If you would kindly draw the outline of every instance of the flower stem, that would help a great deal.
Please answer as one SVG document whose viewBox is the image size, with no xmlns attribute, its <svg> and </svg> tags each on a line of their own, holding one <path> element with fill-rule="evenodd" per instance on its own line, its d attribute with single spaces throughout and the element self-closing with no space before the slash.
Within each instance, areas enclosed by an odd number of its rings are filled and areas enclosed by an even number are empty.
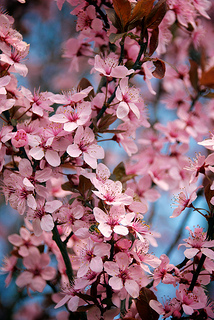
<svg viewBox="0 0 214 320">
<path fill-rule="evenodd" d="M 66 243 L 64 243 L 61 239 L 56 225 L 55 225 L 52 231 L 53 235 L 53 239 L 56 243 L 61 253 L 66 267 L 66 271 L 69 281 L 71 284 L 72 285 L 74 281 L 73 278 L 73 272 L 70 259 L 68 255 L 68 253 L 66 249 Z"/>
</svg>

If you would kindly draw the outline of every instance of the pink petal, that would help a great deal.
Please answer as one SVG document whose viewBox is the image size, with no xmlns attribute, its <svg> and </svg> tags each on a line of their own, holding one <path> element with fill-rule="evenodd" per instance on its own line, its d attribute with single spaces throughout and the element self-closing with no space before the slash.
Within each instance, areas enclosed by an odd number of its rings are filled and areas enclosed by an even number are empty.
<svg viewBox="0 0 214 320">
<path fill-rule="evenodd" d="M 210 249 L 206 248 L 201 248 L 201 252 L 208 257 L 213 260 L 214 260 L 214 251 Z"/>
<path fill-rule="evenodd" d="M 29 151 L 29 155 L 33 157 L 33 158 L 37 160 L 41 160 L 44 156 L 44 152 L 42 148 L 37 146 L 35 147 L 34 147 Z"/>
<path fill-rule="evenodd" d="M 114 290 L 121 290 L 123 287 L 123 283 L 121 278 L 116 277 L 112 277 L 111 279 L 110 277 L 109 284 Z"/>
<path fill-rule="evenodd" d="M 43 216 L 41 220 L 41 229 L 45 231 L 49 231 L 53 230 L 54 226 L 54 222 L 52 216 L 50 214 L 46 214 L 48 215 Z"/>
<path fill-rule="evenodd" d="M 75 312 L 77 310 L 79 303 L 79 298 L 78 296 L 74 296 L 72 297 L 71 297 L 67 304 L 68 305 L 68 309 L 73 312 Z"/>
<path fill-rule="evenodd" d="M 79 148 L 77 144 L 71 144 L 73 145 L 69 145 L 67 149 L 67 153 L 72 157 L 78 157 L 82 152 Z"/>
<path fill-rule="evenodd" d="M 139 286 L 136 281 L 129 279 L 125 281 L 125 288 L 130 295 L 134 298 L 137 298 L 139 295 L 139 290 L 140 290 Z"/>
<path fill-rule="evenodd" d="M 57 210 L 62 206 L 62 202 L 58 200 L 54 200 L 52 201 L 46 202 L 45 207 L 45 211 L 49 213 L 52 213 Z"/>
<path fill-rule="evenodd" d="M 33 276 L 33 274 L 32 273 L 28 271 L 25 271 L 19 275 L 16 280 L 16 285 L 20 287 L 23 287 L 29 284 L 30 283 L 31 283 Z"/>
<path fill-rule="evenodd" d="M 115 233 L 122 235 L 127 235 L 129 232 L 127 227 L 119 225 L 118 225 L 113 228 L 113 229 Z"/>
<path fill-rule="evenodd" d="M 193 258 L 199 251 L 199 249 L 195 248 L 190 248 L 192 249 L 187 249 L 184 251 L 184 255 L 189 259 Z"/>
<path fill-rule="evenodd" d="M 8 238 L 9 242 L 15 246 L 19 246 L 23 244 L 23 241 L 21 237 L 17 234 L 11 234 L 13 235 L 9 235 Z"/>
<path fill-rule="evenodd" d="M 34 219 L 32 223 L 33 230 L 36 237 L 37 235 L 37 237 L 40 236 L 43 232 L 43 231 L 41 227 L 40 220 L 39 218 L 35 219 Z"/>
<path fill-rule="evenodd" d="M 45 157 L 47 161 L 51 166 L 56 167 L 60 165 L 61 161 L 60 157 L 59 156 L 58 152 L 57 152 L 53 150 L 47 150 L 45 154 Z"/>
<path fill-rule="evenodd" d="M 106 213 L 104 211 L 97 207 L 96 206 L 93 210 L 94 215 L 97 222 L 101 223 L 102 222 L 106 222 L 108 217 Z"/>
<path fill-rule="evenodd" d="M 56 309 L 62 306 L 66 303 L 67 303 L 67 301 L 72 297 L 69 295 L 67 295 L 63 297 L 57 304 L 54 308 L 55 309 Z"/>
<path fill-rule="evenodd" d="M 87 153 L 83 153 L 83 156 L 84 160 L 92 169 L 96 169 L 97 167 L 97 159 L 93 158 Z"/>
<path fill-rule="evenodd" d="M 46 285 L 46 281 L 44 279 L 43 280 L 41 276 L 37 276 L 33 278 L 30 284 L 31 289 L 35 291 L 42 292 L 44 289 Z"/>
<path fill-rule="evenodd" d="M 101 258 L 99 257 L 96 257 L 92 258 L 92 259 L 90 263 L 90 266 L 91 270 L 97 273 L 98 273 L 102 272 L 103 268 L 103 263 Z"/>
<path fill-rule="evenodd" d="M 65 131 L 70 132 L 74 131 L 78 126 L 79 125 L 75 122 L 68 122 L 64 124 L 64 129 Z"/>
<path fill-rule="evenodd" d="M 129 108 L 127 104 L 128 103 L 122 102 L 120 102 L 117 109 L 116 114 L 119 119 L 122 119 L 127 116 L 129 112 Z"/>
<path fill-rule="evenodd" d="M 55 277 L 56 273 L 56 270 L 52 267 L 48 267 L 44 268 L 41 272 L 41 275 L 44 280 L 51 280 Z"/>
<path fill-rule="evenodd" d="M 119 274 L 119 268 L 117 264 L 115 262 L 107 261 L 106 263 L 105 261 L 104 268 L 104 269 L 109 275 L 114 276 L 118 274 Z"/>
</svg>

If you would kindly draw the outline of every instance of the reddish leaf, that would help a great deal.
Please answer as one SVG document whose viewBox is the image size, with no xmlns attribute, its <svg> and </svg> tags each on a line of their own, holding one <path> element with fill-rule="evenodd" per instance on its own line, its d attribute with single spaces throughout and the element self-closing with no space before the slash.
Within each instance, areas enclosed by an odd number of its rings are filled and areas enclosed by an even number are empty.
<svg viewBox="0 0 214 320">
<path fill-rule="evenodd" d="M 131 23 L 132 23 L 136 21 L 140 20 L 144 17 L 148 15 L 149 15 L 150 11 L 151 11 L 153 6 L 154 0 L 139 0 L 134 7 L 131 17 L 129 21 Z"/>
<path fill-rule="evenodd" d="M 210 202 L 212 198 L 213 196 L 214 198 L 214 190 L 212 190 L 210 189 L 211 185 L 209 184 L 205 187 L 205 191 L 204 192 L 207 203 L 210 209 L 211 209 L 211 205 L 212 206 Z"/>
<path fill-rule="evenodd" d="M 159 318 L 159 314 L 149 306 L 149 301 L 152 300 L 157 300 L 157 298 L 153 292 L 149 289 L 145 287 L 146 288 L 141 288 L 140 293 L 138 299 L 135 300 L 136 307 L 140 317 L 141 317 L 142 320 L 158 320 Z"/>
<path fill-rule="evenodd" d="M 206 72 L 202 72 L 202 75 L 200 80 L 200 84 L 210 88 L 213 88 L 214 90 L 214 66 L 212 67 L 207 71 Z"/>
<path fill-rule="evenodd" d="M 158 41 L 159 31 L 158 26 L 157 28 L 152 30 L 152 32 L 149 45 L 149 56 L 151 56 L 155 51 L 158 45 Z"/>
<path fill-rule="evenodd" d="M 109 128 L 109 126 L 117 120 L 117 116 L 116 116 L 109 114 L 105 114 L 107 115 L 103 116 L 99 122 L 98 127 L 98 132 L 101 132 L 102 133 Z"/>
<path fill-rule="evenodd" d="M 189 61 L 190 63 L 190 68 L 189 73 L 190 81 L 192 85 L 193 88 L 197 91 L 198 91 L 198 64 L 194 61 L 190 59 Z"/>
<path fill-rule="evenodd" d="M 129 21 L 131 13 L 131 3 L 127 0 L 113 0 L 113 4 L 115 11 L 121 22 L 121 23 L 123 30 L 125 26 Z"/>
<path fill-rule="evenodd" d="M 77 90 L 80 91 L 85 89 L 92 85 L 88 79 L 84 78 L 82 78 L 79 83 L 77 87 Z M 87 98 L 83 99 L 86 100 L 91 101 L 89 100 L 95 96 L 94 90 L 91 90 Z"/>
<path fill-rule="evenodd" d="M 83 195 L 89 190 L 92 188 L 92 184 L 90 180 L 83 176 L 81 174 L 79 178 L 79 183 L 78 187 L 79 191 L 81 194 L 82 195 Z"/>
<path fill-rule="evenodd" d="M 113 171 L 113 173 L 116 177 L 116 180 L 121 180 L 125 175 L 126 177 L 125 167 L 123 162 L 120 162 L 115 168 Z"/>
<path fill-rule="evenodd" d="M 121 38 L 122 38 L 125 33 L 121 33 L 115 34 L 116 33 L 111 33 L 109 37 L 109 41 L 110 43 L 114 43 Z"/>
<path fill-rule="evenodd" d="M 106 12 L 109 19 L 112 23 L 115 28 L 119 30 L 121 30 L 121 26 L 122 28 L 120 20 L 116 13 L 114 9 L 106 9 Z"/>
<path fill-rule="evenodd" d="M 146 27 L 150 29 L 156 29 L 159 25 L 163 19 L 168 9 L 167 0 L 161 0 L 159 1 L 158 1 L 151 11 L 146 20 Z"/>
<path fill-rule="evenodd" d="M 164 77 L 165 73 L 165 63 L 162 61 L 158 59 L 154 61 L 153 62 L 154 66 L 156 67 L 154 71 L 152 73 L 155 78 L 162 79 Z"/>
</svg>

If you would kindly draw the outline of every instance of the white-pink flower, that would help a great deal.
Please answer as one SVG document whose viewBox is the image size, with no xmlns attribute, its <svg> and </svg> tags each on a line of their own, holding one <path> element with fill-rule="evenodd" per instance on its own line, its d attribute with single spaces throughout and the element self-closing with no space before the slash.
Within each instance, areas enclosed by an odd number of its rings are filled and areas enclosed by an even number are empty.
<svg viewBox="0 0 214 320">
<path fill-rule="evenodd" d="M 67 152 L 70 156 L 75 158 L 81 156 L 79 155 L 83 154 L 83 158 L 86 163 L 92 168 L 95 169 L 97 166 L 97 159 L 103 159 L 104 157 L 104 151 L 102 147 L 98 145 L 97 145 L 93 131 L 88 127 L 87 126 L 84 130 L 83 126 L 79 126 L 74 137 L 74 143 L 68 146 L 67 151 Z"/>
<path fill-rule="evenodd" d="M 135 114 L 138 119 L 140 118 L 140 112 L 136 104 L 136 103 L 140 102 L 143 103 L 142 99 L 140 99 L 139 93 L 139 89 L 138 89 L 134 87 L 129 87 L 128 82 L 128 77 L 121 79 L 119 86 L 116 91 L 116 98 L 118 99 L 119 103 L 116 113 L 118 118 L 121 119 L 125 118 L 128 114 L 130 110 Z"/>
<path fill-rule="evenodd" d="M 194 231 L 195 232 L 191 231 L 189 227 L 186 227 L 187 230 L 189 230 L 190 236 L 186 239 L 184 239 L 185 243 L 186 244 L 181 244 L 177 247 L 179 248 L 184 245 L 188 248 L 184 251 L 184 255 L 189 259 L 193 258 L 193 257 L 199 253 L 201 253 L 213 260 L 214 260 L 214 252 L 212 249 L 214 246 L 214 240 L 206 240 L 207 238 L 207 233 L 203 232 L 203 228 L 199 227 L 195 227 Z"/>
<path fill-rule="evenodd" d="M 69 104 L 67 107 L 62 107 L 58 108 L 57 113 L 48 119 L 51 121 L 64 124 L 64 130 L 70 132 L 74 131 L 79 126 L 81 126 L 85 124 L 88 120 L 91 114 L 91 103 L 87 101 L 81 102 L 83 103 L 78 104 L 76 108 L 72 108 Z"/>
<path fill-rule="evenodd" d="M 197 287 L 195 286 L 192 292 L 189 292 L 187 287 L 183 284 L 180 284 L 179 288 L 180 289 L 176 290 L 176 299 L 180 302 L 184 312 L 188 315 L 192 315 L 194 312 L 194 310 L 201 309 L 205 308 L 207 304 L 207 297 L 202 287 Z"/>
<path fill-rule="evenodd" d="M 137 298 L 139 295 L 140 287 L 147 285 L 149 281 L 144 274 L 142 268 L 138 265 L 134 264 L 130 265 L 130 259 L 127 254 L 123 252 L 120 252 L 115 255 L 115 262 L 109 261 L 105 262 L 104 267 L 105 273 L 106 271 L 108 275 L 112 276 L 109 281 L 109 285 L 111 286 L 113 290 L 119 291 L 124 287 L 129 294 L 134 298 Z"/>
<path fill-rule="evenodd" d="M 122 193 L 122 183 L 119 181 L 113 181 L 108 179 L 105 183 L 100 182 L 94 180 L 93 182 L 98 191 L 93 191 L 94 194 L 101 199 L 104 200 L 105 203 L 109 205 L 128 205 L 132 203 L 134 199 L 130 196 L 124 193 Z"/>
<path fill-rule="evenodd" d="M 86 245 L 80 252 L 80 257 L 79 255 L 80 262 L 80 266 L 77 273 L 77 277 L 81 277 L 85 276 L 88 271 L 91 270 L 94 272 L 98 273 L 102 272 L 103 268 L 103 262 L 102 257 L 103 259 L 106 255 L 109 259 L 111 245 L 107 243 L 98 243 L 94 242 L 89 238 Z"/>
<path fill-rule="evenodd" d="M 185 210 L 188 206 L 188 208 L 192 206 L 192 202 L 197 198 L 197 191 L 201 186 L 192 191 L 189 197 L 186 190 L 180 192 L 178 196 L 176 197 L 174 197 L 174 202 L 175 206 L 177 201 L 178 204 L 178 207 L 175 209 L 174 210 L 172 216 L 169 217 L 172 218 L 179 216 L 183 210 Z"/>
<path fill-rule="evenodd" d="M 43 238 L 41 237 L 37 237 L 29 232 L 26 228 L 22 227 L 21 227 L 20 231 L 20 235 L 16 234 L 12 234 L 8 236 L 8 238 L 9 242 L 13 244 L 14 246 L 18 248 L 18 253 L 23 257 L 28 256 L 29 254 L 29 249 L 33 247 L 34 246 L 38 246 L 42 244 Z"/>
<path fill-rule="evenodd" d="M 98 55 L 95 56 L 94 69 L 99 72 L 103 75 L 107 77 L 119 78 L 123 78 L 133 73 L 134 71 L 133 69 L 129 70 L 124 66 L 122 66 L 118 65 L 118 58 L 115 54 L 111 54 L 104 59 L 103 59 Z"/>
<path fill-rule="evenodd" d="M 62 202 L 58 200 L 54 200 L 46 202 L 44 198 L 41 198 L 37 200 L 36 204 L 36 208 L 34 208 L 34 210 L 29 208 L 28 211 L 27 216 L 29 220 L 32 220 L 32 224 L 35 236 L 39 236 L 41 235 L 43 231 L 49 231 L 53 230 L 54 226 L 54 222 L 53 218 L 51 214 L 58 210 L 62 205 Z"/>
<path fill-rule="evenodd" d="M 55 277 L 56 273 L 56 269 L 47 265 L 50 263 L 50 257 L 47 253 L 43 253 L 41 254 L 38 249 L 39 248 L 33 247 L 29 249 L 29 255 L 23 259 L 23 263 L 27 270 L 26 270 L 19 275 L 16 280 L 16 284 L 20 287 L 24 287 L 26 286 L 30 288 L 34 291 L 42 292 L 46 286 L 46 282 L 47 280 L 51 280 Z"/>
<path fill-rule="evenodd" d="M 118 206 L 112 206 L 109 211 L 110 212 L 106 213 L 104 211 L 97 207 L 95 207 L 93 211 L 96 221 L 99 223 L 98 228 L 102 234 L 106 237 L 108 237 L 114 232 L 121 235 L 127 235 L 129 232 L 127 225 L 133 220 L 135 216 L 135 212 L 131 212 L 126 214 L 125 213 L 124 207 Z"/>
</svg>

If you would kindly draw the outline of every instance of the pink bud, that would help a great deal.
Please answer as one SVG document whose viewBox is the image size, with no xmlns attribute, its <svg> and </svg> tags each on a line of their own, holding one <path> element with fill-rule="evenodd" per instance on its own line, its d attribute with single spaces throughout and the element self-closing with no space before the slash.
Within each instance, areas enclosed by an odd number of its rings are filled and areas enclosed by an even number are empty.
<svg viewBox="0 0 214 320">
<path fill-rule="evenodd" d="M 27 143 L 28 145 L 28 139 L 27 134 L 24 129 L 19 129 L 15 134 L 11 140 L 12 144 L 13 144 L 13 146 L 17 148 L 25 146 Z"/>
</svg>

